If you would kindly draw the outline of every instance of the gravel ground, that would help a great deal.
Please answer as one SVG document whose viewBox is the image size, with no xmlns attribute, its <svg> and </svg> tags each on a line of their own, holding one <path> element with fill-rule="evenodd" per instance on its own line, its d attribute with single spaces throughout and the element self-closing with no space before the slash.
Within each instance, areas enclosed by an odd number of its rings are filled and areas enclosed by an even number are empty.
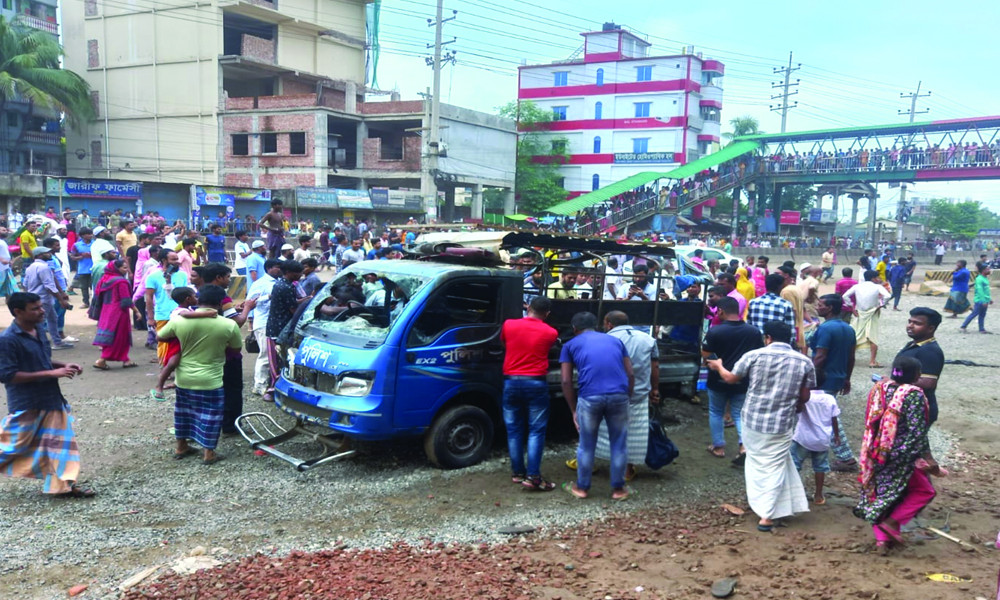
<svg viewBox="0 0 1000 600">
<path fill-rule="evenodd" d="M 508 525 L 527 525 L 548 532 L 640 508 L 696 505 L 703 502 L 738 501 L 742 496 L 742 474 L 704 451 L 708 433 L 705 406 L 671 403 L 667 407 L 680 421 L 668 430 L 683 452 L 676 463 L 656 473 L 645 472 L 634 482 L 635 496 L 626 503 L 611 503 L 608 496 L 579 503 L 565 493 L 530 494 L 510 485 L 504 452 L 498 448 L 489 460 L 473 468 L 447 472 L 429 467 L 418 442 L 361 447 L 359 455 L 301 476 L 282 460 L 254 455 L 240 438 L 225 438 L 219 446 L 227 461 L 207 468 L 196 459 L 171 461 L 171 404 L 151 402 L 147 393 L 155 367 L 145 364 L 138 370 L 97 373 L 90 369 L 83 378 L 63 385 L 76 415 L 84 472 L 101 493 L 96 499 L 83 501 L 52 500 L 39 495 L 39 481 L 0 479 L 0 527 L 7 542 L 0 547 L 0 597 L 62 598 L 71 584 L 90 583 L 89 597 L 112 596 L 118 582 L 148 566 L 168 562 L 199 546 L 225 548 L 233 556 L 348 546 L 360 548 L 384 547 L 402 541 L 417 545 L 428 539 L 441 542 L 496 543 L 509 539 L 497 530 Z M 1000 417 L 996 380 L 990 369 L 947 365 L 940 386 L 941 419 L 932 432 L 933 451 L 946 465 L 959 441 L 966 449 L 990 451 Z M 938 337 L 947 357 L 993 364 L 1000 349 L 1000 336 L 958 335 L 956 322 L 945 320 Z M 861 419 L 871 374 L 860 352 L 850 396 L 842 399 L 843 422 L 855 452 L 860 444 Z M 905 312 L 885 313 L 880 361 L 887 365 L 905 341 Z M 573 443 L 549 444 L 542 472 L 559 482 L 573 477 L 561 462 L 575 453 Z M 71 332 L 85 340 L 65 358 L 87 363 L 96 357 L 87 337 L 93 330 L 69 326 Z M 945 299 L 904 295 L 902 307 L 943 305 Z M 595 477 L 595 497 L 608 491 L 606 469 Z M 246 410 L 274 410 L 252 396 Z M 850 481 L 850 475 L 834 475 L 833 486 Z M 148 361 L 148 350 L 135 349 L 139 361 Z"/>
</svg>

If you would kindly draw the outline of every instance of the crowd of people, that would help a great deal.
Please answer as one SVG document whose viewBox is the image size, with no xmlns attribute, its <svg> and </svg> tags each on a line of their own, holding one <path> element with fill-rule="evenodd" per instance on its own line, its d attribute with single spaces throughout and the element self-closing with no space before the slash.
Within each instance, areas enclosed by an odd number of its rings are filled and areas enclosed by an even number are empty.
<svg viewBox="0 0 1000 600">
<path fill-rule="evenodd" d="M 944 147 L 936 144 L 922 147 L 913 145 L 898 147 L 894 145 L 888 148 L 858 148 L 821 152 L 794 152 L 773 154 L 760 162 L 769 172 L 812 172 L 823 173 L 847 171 L 869 172 L 897 170 L 985 167 L 997 166 L 1000 162 L 1000 142 L 986 143 L 969 142 L 965 143 L 952 143 Z"/>
<path fill-rule="evenodd" d="M 941 313 L 927 306 L 911 309 L 906 329 L 911 340 L 894 358 L 887 377 L 878 377 L 869 393 L 863 429 L 851 431 L 840 423 L 837 395 L 850 393 L 857 350 L 870 346 L 869 367 L 878 372 L 879 323 L 882 310 L 898 309 L 899 298 L 917 266 L 911 255 L 897 259 L 867 251 L 854 266 L 844 267 L 832 293 L 819 295 L 820 282 L 829 281 L 838 262 L 835 247 L 828 247 L 820 265 L 785 263 L 773 269 L 768 256 L 749 256 L 726 265 L 707 264 L 714 280 L 706 291 L 697 276 L 679 274 L 650 261 L 622 271 L 624 257 L 610 257 L 603 272 L 565 262 L 551 278 L 529 258 L 517 264 L 526 271 L 524 293 L 526 317 L 504 323 L 502 338 L 506 347 L 503 402 L 513 482 L 539 492 L 558 488 L 540 474 L 549 399 L 546 381 L 549 355 L 557 339 L 557 331 L 545 323 L 554 300 L 592 299 L 704 301 L 704 327 L 677 326 L 670 328 L 634 327 L 622 311 L 609 311 L 601 324 L 593 313 L 579 312 L 572 319 L 573 336 L 560 349 L 562 392 L 579 431 L 577 457 L 566 464 L 577 471 L 576 479 L 561 486 L 576 498 L 589 498 L 595 458 L 610 461 L 611 499 L 622 500 L 632 493 L 628 485 L 647 450 L 649 406 L 658 402 L 658 340 L 699 346 L 707 368 L 709 453 L 744 469 L 748 502 L 759 518 L 758 530 L 770 531 L 786 517 L 810 510 L 800 471 L 808 461 L 814 474 L 813 505 L 823 505 L 825 476 L 832 470 L 858 473 L 862 486 L 855 514 L 871 523 L 876 544 L 881 552 L 902 541 L 899 529 L 934 497 L 929 475 L 945 475 L 931 455 L 926 434 L 938 417 L 936 390 L 945 357 L 934 336 L 943 319 Z M 724 435 L 726 427 L 735 427 L 739 449 L 729 452 Z M 665 290 L 665 274 L 674 280 Z M 852 278 L 859 267 L 862 281 Z"/>
<path fill-rule="evenodd" d="M 557 488 L 540 473 L 549 403 L 548 358 L 558 335 L 546 322 L 553 300 L 589 299 L 704 302 L 703 327 L 633 327 L 624 311 L 610 311 L 602 319 L 584 310 L 572 317 L 573 337 L 559 349 L 562 391 L 581 436 L 575 458 L 567 461 L 577 478 L 562 487 L 578 499 L 590 496 L 594 460 L 611 461 L 611 499 L 624 501 L 648 446 L 648 407 L 659 402 L 659 339 L 701 351 L 707 373 L 709 453 L 744 469 L 748 499 L 761 531 L 769 531 L 784 518 L 808 510 L 809 503 L 799 473 L 808 458 L 816 478 L 811 502 L 824 505 L 824 475 L 831 470 L 859 472 L 863 490 L 855 513 L 871 522 L 880 549 L 900 541 L 899 528 L 934 497 L 929 475 L 943 475 L 929 451 L 927 432 L 937 418 L 936 387 L 945 359 L 934 337 L 943 317 L 925 306 L 911 309 L 906 331 L 912 341 L 894 357 L 889 375 L 870 390 L 863 431 L 850 431 L 839 423 L 836 395 L 850 393 L 856 350 L 870 346 L 869 368 L 884 368 L 878 361 L 880 315 L 892 302 L 894 311 L 917 266 L 912 255 L 895 259 L 890 251 L 866 250 L 856 263 L 862 276 L 858 282 L 851 266 L 843 268 L 833 294 L 818 294 L 839 264 L 836 246 L 828 246 L 819 264 L 787 262 L 773 269 L 767 256 L 754 254 L 726 265 L 695 257 L 712 279 L 706 290 L 699 276 L 679 274 L 670 263 L 625 256 L 611 257 L 599 271 L 566 263 L 552 274 L 536 267 L 532 254 L 514 258 L 524 273 L 525 317 L 504 322 L 501 338 L 505 345 L 503 413 L 507 428 L 513 482 L 539 492 Z M 200 452 L 203 465 L 214 465 L 225 458 L 215 451 L 221 434 L 234 432 L 243 404 L 243 345 L 258 347 L 252 391 L 271 401 L 290 331 L 303 307 L 322 287 L 317 270 L 340 270 L 362 261 L 400 258 L 416 237 L 412 231 L 373 230 L 366 221 L 321 223 L 316 233 L 299 235 L 296 248 L 289 243 L 280 201 L 252 229 L 266 232 L 261 240 L 240 229 L 231 252 L 218 224 L 205 236 L 164 223 L 159 230 L 138 232 L 134 221 L 78 229 L 79 239 L 70 245 L 65 222 L 49 226 L 30 219 L 16 236 L 18 252 L 27 261 L 20 282 L 14 277 L 7 242 L 0 243 L 0 290 L 15 321 L 0 337 L 0 379 L 7 387 L 9 413 L 3 422 L 0 466 L 8 475 L 42 477 L 46 494 L 92 497 L 96 490 L 78 482 L 79 462 L 69 406 L 59 390 L 58 379 L 78 376 L 82 366 L 52 359 L 53 353 L 80 341 L 64 335 L 64 319 L 74 288 L 80 288 L 101 352 L 94 369 L 132 368 L 132 328 L 146 331 L 145 347 L 155 351 L 161 374 L 149 395 L 160 402 L 175 388 L 173 458 L 183 459 Z M 970 273 L 960 260 L 953 275 L 953 292 L 945 309 L 956 317 L 967 310 Z M 988 263 L 977 264 L 974 308 L 961 329 L 978 316 L 981 330 L 990 299 Z M 227 293 L 233 269 L 248 279 L 246 301 L 236 303 Z M 356 284 L 366 303 L 379 294 L 375 280 Z M 731 425 L 736 430 L 739 449 L 729 453 L 723 432 Z M 76 265 L 76 277 L 68 270 L 64 240 Z M 12 233 L 0 226 L 0 239 Z"/>
</svg>

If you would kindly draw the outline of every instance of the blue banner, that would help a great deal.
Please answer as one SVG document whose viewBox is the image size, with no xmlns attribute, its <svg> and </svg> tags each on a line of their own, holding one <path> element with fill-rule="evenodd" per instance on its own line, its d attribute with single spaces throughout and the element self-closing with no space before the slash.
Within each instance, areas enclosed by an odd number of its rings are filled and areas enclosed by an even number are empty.
<svg viewBox="0 0 1000 600">
<path fill-rule="evenodd" d="M 212 187 L 208 186 L 195 186 L 195 196 L 197 206 L 220 206 L 233 207 L 236 200 L 248 201 L 271 202 L 271 191 L 266 189 Z"/>
<path fill-rule="evenodd" d="M 137 201 L 142 197 L 143 183 L 139 182 L 78 179 L 74 178 L 62 179 L 48 178 L 47 183 L 47 195 L 55 197 L 60 196 L 60 183 L 62 188 L 62 194 L 64 198 L 93 198 Z"/>
</svg>

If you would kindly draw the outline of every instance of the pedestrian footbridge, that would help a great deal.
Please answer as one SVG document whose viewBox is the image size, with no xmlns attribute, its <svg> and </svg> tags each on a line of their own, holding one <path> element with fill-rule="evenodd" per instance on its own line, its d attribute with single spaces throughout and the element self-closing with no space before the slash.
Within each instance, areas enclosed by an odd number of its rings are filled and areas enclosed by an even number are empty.
<svg viewBox="0 0 1000 600">
<path fill-rule="evenodd" d="M 815 185 L 839 195 L 840 191 L 859 190 L 861 195 L 875 195 L 870 190 L 879 183 L 900 183 L 1000 179 L 1000 116 L 973 118 L 746 136 L 738 138 L 719 151 L 667 172 L 643 172 L 551 207 L 546 211 L 554 215 L 581 216 L 592 206 L 613 206 L 611 216 L 601 212 L 578 226 L 578 233 L 594 234 L 621 229 L 656 214 L 677 215 L 723 194 L 743 188 L 754 191 L 753 215 L 761 214 L 766 201 L 776 214 L 780 214 L 782 187 L 789 185 Z"/>
</svg>

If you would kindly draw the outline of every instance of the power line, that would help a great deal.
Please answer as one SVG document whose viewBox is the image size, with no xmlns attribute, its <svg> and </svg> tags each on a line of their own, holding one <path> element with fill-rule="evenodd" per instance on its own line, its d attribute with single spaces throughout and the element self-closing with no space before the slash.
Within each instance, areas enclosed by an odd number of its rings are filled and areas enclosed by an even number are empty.
<svg viewBox="0 0 1000 600">
<path fill-rule="evenodd" d="M 790 77 L 793 72 L 801 69 L 801 62 L 796 67 L 792 68 L 793 53 L 789 52 L 788 66 L 780 69 L 774 68 L 774 74 L 782 74 L 784 77 L 784 84 L 776 84 L 772 83 L 772 89 L 782 88 L 784 90 L 777 95 L 772 95 L 771 99 L 781 99 L 781 104 L 769 107 L 773 111 L 781 111 L 781 134 L 786 132 L 787 119 L 788 109 L 797 107 L 798 101 L 790 106 L 788 101 L 790 96 L 799 94 L 798 90 L 790 92 L 790 87 L 799 85 L 800 80 L 796 79 L 794 83 L 790 81 Z"/>
</svg>

